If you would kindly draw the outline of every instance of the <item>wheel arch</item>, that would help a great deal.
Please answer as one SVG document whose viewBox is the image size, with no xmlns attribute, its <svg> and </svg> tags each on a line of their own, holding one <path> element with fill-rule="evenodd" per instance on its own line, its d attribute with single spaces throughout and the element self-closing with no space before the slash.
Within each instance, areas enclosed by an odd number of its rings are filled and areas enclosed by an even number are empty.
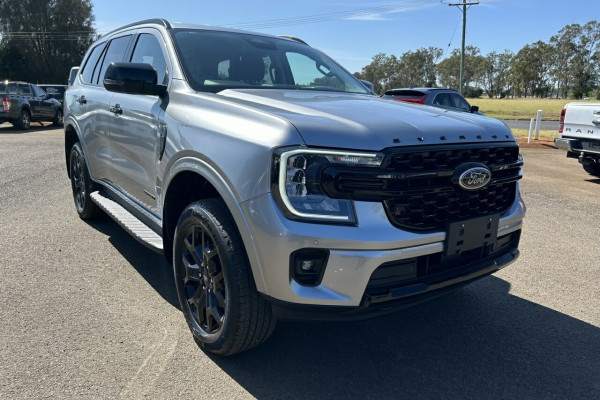
<svg viewBox="0 0 600 400">
<path fill-rule="evenodd" d="M 266 293 L 266 285 L 263 277 L 257 252 L 252 240 L 252 235 L 248 223 L 234 194 L 225 180 L 215 169 L 201 160 L 191 157 L 185 157 L 175 162 L 171 168 L 165 181 L 165 187 L 162 213 L 163 219 L 163 239 L 165 248 L 172 245 L 176 226 L 180 216 L 185 207 L 194 201 L 210 198 L 221 198 L 226 205 L 240 234 L 250 265 L 253 277 L 258 291 Z"/>
<path fill-rule="evenodd" d="M 80 140 L 76 130 L 72 125 L 69 124 L 64 126 L 65 137 L 64 135 L 65 141 L 65 161 L 66 165 L 67 173 L 70 179 L 70 152 L 72 147 L 76 142 L 80 142 Z"/>
</svg>

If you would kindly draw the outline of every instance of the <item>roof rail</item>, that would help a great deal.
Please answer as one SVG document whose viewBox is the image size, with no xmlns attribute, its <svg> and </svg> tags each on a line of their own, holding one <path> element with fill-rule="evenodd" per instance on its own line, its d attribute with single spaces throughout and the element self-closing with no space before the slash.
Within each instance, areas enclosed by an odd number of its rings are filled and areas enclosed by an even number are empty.
<svg viewBox="0 0 600 400">
<path fill-rule="evenodd" d="M 111 31 L 103 36 L 105 36 L 113 33 L 113 32 L 139 25 L 152 23 L 161 25 L 168 29 L 172 28 L 171 24 L 165 19 L 161 18 L 154 18 L 152 19 L 148 19 L 135 22 L 118 28 Z"/>
<path fill-rule="evenodd" d="M 305 41 L 297 37 L 286 35 L 281 35 L 280 37 L 286 38 L 294 41 L 302 43 L 308 45 Z"/>
</svg>

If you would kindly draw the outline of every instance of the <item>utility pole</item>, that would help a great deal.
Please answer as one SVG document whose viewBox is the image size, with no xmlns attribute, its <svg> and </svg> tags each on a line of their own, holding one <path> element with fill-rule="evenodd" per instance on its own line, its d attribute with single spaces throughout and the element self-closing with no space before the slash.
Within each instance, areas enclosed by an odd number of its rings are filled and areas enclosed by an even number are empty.
<svg viewBox="0 0 600 400">
<path fill-rule="evenodd" d="M 463 0 L 463 3 L 451 3 L 447 5 L 452 6 L 456 6 L 460 8 L 462 7 L 463 18 L 462 33 L 462 46 L 461 50 L 460 71 L 460 78 L 459 89 L 460 93 L 464 95 L 463 79 L 464 75 L 464 63 L 465 47 L 466 25 L 466 18 L 467 10 L 470 6 L 479 4 L 479 2 L 467 2 L 467 0 Z"/>
</svg>

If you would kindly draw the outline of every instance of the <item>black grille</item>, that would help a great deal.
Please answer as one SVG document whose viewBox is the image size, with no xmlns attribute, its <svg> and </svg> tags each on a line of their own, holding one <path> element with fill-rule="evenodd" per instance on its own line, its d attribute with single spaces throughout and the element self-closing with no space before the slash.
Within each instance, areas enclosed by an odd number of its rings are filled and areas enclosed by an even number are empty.
<svg viewBox="0 0 600 400">
<path fill-rule="evenodd" d="M 520 171 L 522 163 L 519 156 L 519 150 L 516 144 L 507 145 L 486 143 L 474 146 L 399 148 L 388 149 L 381 169 L 375 171 L 365 168 L 359 171 L 333 167 L 324 170 L 322 177 L 324 191 L 331 197 L 370 201 L 382 201 L 388 217 L 395 226 L 408 230 L 421 231 L 444 229 L 450 222 L 501 213 L 508 209 L 514 201 L 516 194 L 516 182 L 521 176 Z M 481 189 L 477 190 L 465 190 L 456 183 L 455 170 L 466 163 L 484 164 L 492 173 L 490 184 Z"/>
<path fill-rule="evenodd" d="M 389 156 L 388 169 L 403 173 L 419 173 L 436 172 L 435 178 L 419 178 L 411 180 L 411 189 L 383 202 L 388 216 L 395 225 L 406 229 L 427 230 L 444 228 L 448 222 L 500 213 L 508 209 L 514 201 L 516 193 L 516 181 L 520 176 L 519 150 L 517 146 L 503 147 L 448 148 L 413 151 L 393 150 Z M 452 173 L 458 166 L 468 162 L 474 162 L 484 164 L 492 170 L 492 182 L 482 190 L 465 191 L 452 182 Z"/>
</svg>

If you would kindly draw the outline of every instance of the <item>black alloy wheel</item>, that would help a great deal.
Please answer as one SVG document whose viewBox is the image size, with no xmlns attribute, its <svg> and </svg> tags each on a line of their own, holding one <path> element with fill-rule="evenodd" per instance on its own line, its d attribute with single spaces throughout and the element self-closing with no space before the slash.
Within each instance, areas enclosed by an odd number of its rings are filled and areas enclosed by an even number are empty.
<svg viewBox="0 0 600 400">
<path fill-rule="evenodd" d="M 73 196 L 78 215 L 83 219 L 91 219 L 99 217 L 103 214 L 102 210 L 91 200 L 90 195 L 95 189 L 94 185 L 90 178 L 84 156 L 79 143 L 77 142 L 72 147 L 70 155 L 70 174 Z"/>
<path fill-rule="evenodd" d="M 184 248 L 182 256 L 182 261 L 186 272 L 183 280 L 185 294 L 191 314 L 201 330 L 206 334 L 216 334 L 223 326 L 227 300 L 227 293 L 221 260 L 215 244 L 206 227 L 199 225 L 190 225 L 185 233 Z"/>
<path fill-rule="evenodd" d="M 206 350 L 219 355 L 232 355 L 248 349 L 265 341 L 270 335 L 275 325 L 275 319 L 272 315 L 270 306 L 258 293 L 253 279 L 245 249 L 232 217 L 223 201 L 219 199 L 208 199 L 194 202 L 183 211 L 176 228 L 174 241 L 173 262 L 175 281 L 181 309 L 196 342 Z"/>
</svg>

